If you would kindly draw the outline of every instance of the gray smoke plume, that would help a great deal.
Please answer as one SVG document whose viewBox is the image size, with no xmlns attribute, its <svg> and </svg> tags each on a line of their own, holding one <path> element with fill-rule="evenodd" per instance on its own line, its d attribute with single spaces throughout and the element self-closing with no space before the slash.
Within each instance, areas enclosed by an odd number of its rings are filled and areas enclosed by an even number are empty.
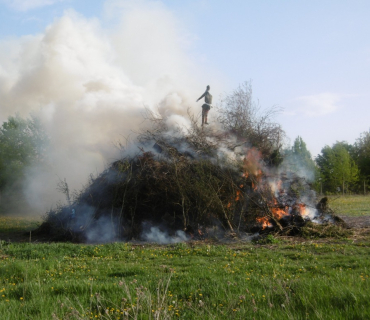
<svg viewBox="0 0 370 320">
<path fill-rule="evenodd" d="M 80 189 L 91 173 L 97 173 L 114 160 L 120 158 L 120 149 L 114 146 L 125 144 L 134 138 L 139 129 L 151 124 L 144 121 L 143 115 L 147 108 L 166 116 L 167 125 L 188 127 L 191 123 L 185 118 L 189 107 L 196 115 L 201 108 L 195 102 L 205 84 L 187 54 L 187 38 L 180 29 L 176 17 L 160 3 L 141 1 L 108 1 L 106 5 L 107 17 L 115 22 L 114 27 L 104 28 L 99 20 L 86 18 L 73 11 L 67 11 L 41 34 L 0 41 L 0 122 L 6 121 L 7 117 L 16 113 L 27 118 L 31 113 L 40 119 L 51 141 L 45 166 L 29 168 L 24 187 L 24 191 L 30 205 L 42 214 L 64 196 L 55 191 L 58 180 L 65 178 L 71 190 Z"/>
</svg>

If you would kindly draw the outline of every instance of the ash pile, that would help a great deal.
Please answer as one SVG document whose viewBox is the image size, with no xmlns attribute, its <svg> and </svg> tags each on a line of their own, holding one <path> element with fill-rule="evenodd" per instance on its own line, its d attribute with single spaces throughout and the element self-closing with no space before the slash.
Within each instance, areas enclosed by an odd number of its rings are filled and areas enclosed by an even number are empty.
<svg viewBox="0 0 370 320">
<path fill-rule="evenodd" d="M 193 120 L 191 127 L 186 131 L 180 128 L 170 131 L 160 121 L 155 128 L 140 135 L 134 147 L 137 152 L 127 151 L 127 156 L 115 162 L 97 177 L 91 178 L 89 184 L 71 199 L 67 183 L 62 188 L 67 196 L 68 204 L 50 211 L 36 233 L 50 240 L 57 241 L 92 242 L 131 241 L 147 241 L 167 243 L 210 237 L 244 237 L 248 234 L 278 232 L 290 235 L 299 234 L 302 227 L 310 220 L 320 224 L 333 220 L 325 200 L 317 204 L 316 196 L 306 179 L 291 171 L 273 158 L 274 152 L 267 155 L 250 145 L 248 141 L 237 139 L 233 134 L 208 128 L 201 129 Z"/>
</svg>

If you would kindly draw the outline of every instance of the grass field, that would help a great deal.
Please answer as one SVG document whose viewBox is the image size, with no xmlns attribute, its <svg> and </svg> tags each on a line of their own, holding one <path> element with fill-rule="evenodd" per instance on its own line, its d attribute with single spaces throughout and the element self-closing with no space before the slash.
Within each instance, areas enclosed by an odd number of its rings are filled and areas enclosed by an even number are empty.
<svg viewBox="0 0 370 320">
<path fill-rule="evenodd" d="M 12 234 L 16 232 L 25 232 L 30 231 L 34 229 L 40 224 L 42 218 L 22 217 L 0 216 L 0 232 L 3 233 L 8 234 Z"/>
<path fill-rule="evenodd" d="M 370 195 L 349 195 L 347 196 L 329 196 L 329 204 L 332 209 L 339 215 L 354 216 L 370 216 Z"/>
<path fill-rule="evenodd" d="M 282 238 L 270 236 L 264 244 L 243 243 L 217 244 L 209 242 L 187 243 L 165 246 L 125 243 L 116 243 L 101 245 L 87 245 L 64 243 L 13 243 L 2 240 L 0 244 L 0 319 L 182 319 L 370 319 L 370 233 L 363 233 L 340 239 L 312 239 Z M 7 226 L 0 231 L 27 229 L 36 221 L 14 220 L 7 218 Z"/>
</svg>

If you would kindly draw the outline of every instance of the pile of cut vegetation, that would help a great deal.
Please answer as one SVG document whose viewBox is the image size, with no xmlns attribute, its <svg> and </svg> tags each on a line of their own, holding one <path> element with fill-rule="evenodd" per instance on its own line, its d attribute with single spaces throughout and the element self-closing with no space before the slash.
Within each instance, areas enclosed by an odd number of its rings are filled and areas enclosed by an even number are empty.
<svg viewBox="0 0 370 320">
<path fill-rule="evenodd" d="M 45 220 L 35 233 L 52 240 L 88 242 L 122 241 L 146 239 L 146 234 L 155 230 L 166 233 L 169 237 L 181 234 L 182 239 L 207 237 L 216 229 L 221 233 L 235 236 L 239 234 L 252 233 L 285 232 L 285 234 L 296 234 L 313 217 L 305 211 L 315 211 L 315 218 L 324 220 L 324 210 L 309 208 L 301 199 L 301 195 L 310 191 L 309 185 L 296 175 L 284 173 L 283 179 L 277 169 L 267 165 L 268 161 L 246 141 L 234 139 L 224 132 L 216 132 L 209 129 L 200 129 L 194 121 L 191 128 L 186 132 L 179 128 L 176 132 L 168 130 L 160 121 L 153 131 L 148 131 L 138 137 L 136 154 L 127 156 L 115 162 L 96 178 L 92 178 L 86 187 L 70 201 L 68 186 L 65 182 L 62 188 L 68 199 L 68 205 L 58 207 L 47 214 Z"/>
<path fill-rule="evenodd" d="M 247 179 L 241 175 L 241 168 L 224 158 L 214 157 L 205 153 L 197 155 L 193 152 L 180 152 L 179 149 L 162 141 L 156 140 L 152 151 L 144 151 L 143 146 L 138 154 L 126 157 L 111 164 L 111 166 L 96 178 L 92 178 L 88 186 L 78 194 L 70 204 L 63 206 L 49 212 L 44 223 L 39 227 L 38 232 L 55 240 L 99 241 L 103 239 L 122 239 L 127 240 L 140 238 L 146 226 L 157 226 L 171 234 L 181 229 L 189 235 L 199 235 L 208 227 L 216 225 L 224 230 L 234 231 L 245 219 L 244 196 L 251 188 L 253 177 Z M 187 141 L 182 141 L 182 148 Z M 245 230 L 244 226 L 239 230 Z"/>
</svg>

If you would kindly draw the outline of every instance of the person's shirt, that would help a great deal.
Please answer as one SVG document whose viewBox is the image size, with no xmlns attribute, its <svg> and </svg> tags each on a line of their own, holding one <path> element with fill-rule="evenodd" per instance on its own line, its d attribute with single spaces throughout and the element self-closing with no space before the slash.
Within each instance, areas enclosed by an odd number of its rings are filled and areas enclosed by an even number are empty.
<svg viewBox="0 0 370 320">
<path fill-rule="evenodd" d="M 205 100 L 205 104 L 206 103 L 211 105 L 212 103 L 212 95 L 208 92 L 210 91 L 206 91 L 198 100 L 202 99 L 204 96 Z"/>
<path fill-rule="evenodd" d="M 205 103 L 210 104 L 211 106 L 212 102 L 212 95 L 207 91 L 205 94 Z"/>
</svg>

